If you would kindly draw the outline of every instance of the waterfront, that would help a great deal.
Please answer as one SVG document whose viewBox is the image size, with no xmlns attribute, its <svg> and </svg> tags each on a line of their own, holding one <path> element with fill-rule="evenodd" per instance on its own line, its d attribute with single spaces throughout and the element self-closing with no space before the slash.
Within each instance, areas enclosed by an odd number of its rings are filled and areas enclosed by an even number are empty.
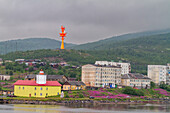
<svg viewBox="0 0 170 113">
<path fill-rule="evenodd" d="M 131 112 L 136 113 L 140 113 L 144 112 L 151 113 L 160 112 L 158 113 L 170 112 L 170 105 L 168 104 L 143 104 L 133 105 L 121 104 L 109 105 L 111 104 L 99 105 L 95 106 L 91 105 L 83 106 L 85 105 L 76 104 L 78 105 L 74 104 L 64 106 L 58 105 L 40 105 L 22 104 L 0 104 L 0 112 L 3 113 L 38 113 L 36 112 L 41 113 L 119 113 L 129 113 Z"/>
</svg>

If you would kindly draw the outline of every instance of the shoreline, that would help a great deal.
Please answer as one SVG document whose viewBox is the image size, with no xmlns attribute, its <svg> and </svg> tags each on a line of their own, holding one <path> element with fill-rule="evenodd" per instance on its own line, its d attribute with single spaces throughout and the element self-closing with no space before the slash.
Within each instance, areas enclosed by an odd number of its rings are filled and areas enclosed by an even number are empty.
<svg viewBox="0 0 170 113">
<path fill-rule="evenodd" d="M 91 104 L 94 105 L 109 104 L 147 104 L 145 103 L 154 104 L 170 104 L 170 100 L 147 100 L 143 101 L 139 100 L 119 100 L 119 101 L 117 100 L 113 101 L 107 100 L 90 100 L 92 99 L 78 100 L 79 99 L 71 100 L 68 99 L 64 100 L 56 100 L 58 99 L 54 100 L 37 100 L 21 99 L 0 99 L 0 104 L 28 104 L 43 105 L 62 105 L 77 104 L 82 104 L 86 105 L 87 103 L 87 105 Z"/>
</svg>

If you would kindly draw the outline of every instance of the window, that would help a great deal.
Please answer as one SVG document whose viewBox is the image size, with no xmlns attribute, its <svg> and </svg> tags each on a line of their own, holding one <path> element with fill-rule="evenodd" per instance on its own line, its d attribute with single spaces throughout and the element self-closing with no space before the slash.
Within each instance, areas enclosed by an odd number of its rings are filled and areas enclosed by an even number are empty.
<svg viewBox="0 0 170 113">
<path fill-rule="evenodd" d="M 46 96 L 48 96 L 48 93 L 46 93 Z"/>
<path fill-rule="evenodd" d="M 42 88 L 39 89 L 42 90 Z"/>
<path fill-rule="evenodd" d="M 40 93 L 40 96 L 42 96 L 42 93 Z"/>
<path fill-rule="evenodd" d="M 59 96 L 59 91 L 58 94 Z"/>
<path fill-rule="evenodd" d="M 24 90 L 24 87 L 23 88 Z"/>
<path fill-rule="evenodd" d="M 19 88 L 20 90 L 20 87 Z"/>
<path fill-rule="evenodd" d="M 45 89 L 48 90 L 48 88 Z"/>
<path fill-rule="evenodd" d="M 34 95 L 36 96 L 36 92 Z"/>
<path fill-rule="evenodd" d="M 35 89 L 36 91 L 36 86 Z"/>
</svg>

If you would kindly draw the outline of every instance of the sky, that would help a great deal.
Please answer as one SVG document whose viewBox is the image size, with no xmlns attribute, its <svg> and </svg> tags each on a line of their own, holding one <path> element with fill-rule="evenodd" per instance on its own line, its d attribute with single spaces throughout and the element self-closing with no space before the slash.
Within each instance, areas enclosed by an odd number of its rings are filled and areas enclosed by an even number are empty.
<svg viewBox="0 0 170 113">
<path fill-rule="evenodd" d="M 50 38 L 58 40 L 62 40 L 59 36 L 61 25 L 65 26 L 67 34 L 65 41 L 69 43 L 79 44 L 91 42 L 115 36 L 129 33 L 146 31 L 163 29 L 170 28 L 170 0 L 0 0 L 0 41 L 12 40 L 16 39 L 35 38 Z"/>
</svg>

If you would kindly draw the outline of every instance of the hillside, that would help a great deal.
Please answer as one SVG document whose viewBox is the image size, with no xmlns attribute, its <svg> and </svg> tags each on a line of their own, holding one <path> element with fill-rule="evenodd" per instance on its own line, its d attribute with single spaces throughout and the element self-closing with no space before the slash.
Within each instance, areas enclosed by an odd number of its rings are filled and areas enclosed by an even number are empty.
<svg viewBox="0 0 170 113">
<path fill-rule="evenodd" d="M 130 62 L 132 65 L 132 72 L 137 72 L 145 74 L 147 73 L 147 65 L 150 64 L 161 64 L 165 65 L 166 63 L 170 63 L 170 33 L 166 33 L 168 34 L 164 34 L 149 36 L 143 37 L 135 39 L 131 39 L 126 41 L 122 41 L 118 43 L 111 45 L 103 45 L 103 48 L 107 48 L 104 50 L 37 50 L 33 51 L 19 52 L 9 53 L 6 55 L 1 55 L 0 58 L 13 60 L 19 58 L 32 59 L 39 58 L 43 60 L 47 59 L 52 57 L 54 59 L 53 62 L 58 61 L 57 59 L 59 58 L 61 59 L 62 57 L 62 60 L 74 65 L 81 65 L 89 63 L 93 64 L 96 60 L 105 60 L 109 61 L 111 60 L 118 61 L 120 60 L 124 62 Z"/>
<path fill-rule="evenodd" d="M 166 63 L 170 63 L 170 33 L 166 33 L 168 34 L 163 34 L 148 36 L 127 40 L 112 44 L 106 44 L 101 47 L 105 49 L 97 50 L 54 50 L 48 49 L 38 50 L 34 50 L 23 52 L 19 52 L 19 51 L 6 54 L 7 55 L 0 55 L 0 58 L 12 60 L 19 58 L 32 59 L 41 59 L 43 60 L 54 59 L 50 62 L 56 62 L 65 61 L 69 63 L 70 64 L 77 65 L 81 65 L 89 63 L 93 64 L 96 60 L 105 60 L 109 61 L 111 60 L 118 61 L 120 60 L 124 62 L 130 62 L 132 65 L 132 72 L 137 72 L 145 74 L 147 73 L 147 65 L 150 64 L 161 64 L 165 65 Z"/>
<path fill-rule="evenodd" d="M 165 29 L 167 30 L 162 30 L 150 31 L 135 33 L 131 33 L 122 35 L 109 38 L 103 40 L 95 41 L 97 42 L 87 43 L 83 44 L 70 47 L 67 48 L 73 49 L 77 49 L 81 50 L 79 49 L 86 50 L 102 50 L 109 49 L 110 47 L 110 45 L 114 45 L 120 42 L 125 41 L 132 39 L 143 37 L 155 35 L 170 33 L 170 29 Z"/>
<path fill-rule="evenodd" d="M 135 72 L 139 72 L 146 73 L 147 65 L 150 64 L 165 64 L 170 62 L 170 33 L 166 34 L 164 34 L 149 36 L 139 38 L 121 42 L 113 45 L 103 45 L 103 48 L 105 48 L 105 50 L 95 50 L 88 51 L 89 54 L 94 55 L 97 57 L 100 57 L 100 59 L 109 60 L 119 60 L 131 62 L 132 66 L 132 71 Z"/>
<path fill-rule="evenodd" d="M 0 42 L 0 54 L 3 54 L 16 51 L 24 51 L 31 50 L 46 49 L 53 49 L 60 48 L 60 46 L 61 42 L 57 40 L 46 38 L 30 38 L 26 39 L 12 40 L 8 41 Z M 75 44 L 65 43 L 65 47 L 69 47 L 74 45 Z"/>
</svg>

